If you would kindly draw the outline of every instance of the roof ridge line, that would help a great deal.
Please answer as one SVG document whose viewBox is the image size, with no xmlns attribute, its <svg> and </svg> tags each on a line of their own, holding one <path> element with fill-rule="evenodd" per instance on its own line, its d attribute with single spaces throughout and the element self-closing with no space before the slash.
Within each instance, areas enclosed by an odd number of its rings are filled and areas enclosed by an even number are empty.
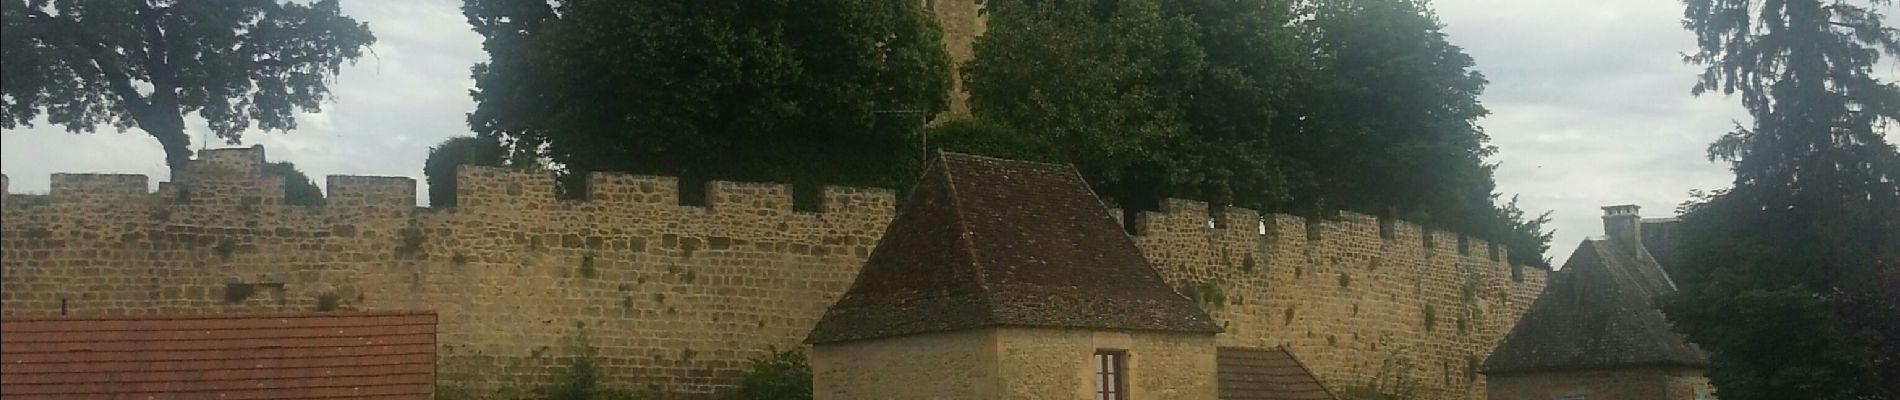
<svg viewBox="0 0 1900 400">
<path fill-rule="evenodd" d="M 1162 276 L 1154 264 L 1135 242 L 1130 233 L 1125 231 L 1124 225 L 1107 212 L 1108 208 L 1106 204 L 1102 202 L 1102 198 L 1087 182 L 1086 177 L 1081 174 L 1074 164 L 1062 164 L 1076 179 L 1090 196 L 1094 198 L 1101 209 L 1100 215 L 1116 225 L 1118 230 L 1123 230 L 1120 245 L 1125 246 L 1140 256 L 1140 261 L 1147 268 L 1142 268 L 1153 277 L 1154 281 L 1162 283 L 1169 293 L 1188 301 L 1192 302 L 1194 299 L 1184 295 L 1167 283 L 1166 277 Z M 1209 324 L 1215 327 L 1215 332 L 1224 332 L 1225 330 L 1211 315 L 1207 315 Z M 1202 310 L 1204 315 L 1206 310 Z"/>
<path fill-rule="evenodd" d="M 938 159 L 944 176 L 947 193 L 956 223 L 959 230 L 957 242 L 965 256 L 969 258 L 970 269 L 980 289 L 981 297 L 991 320 L 996 320 L 995 307 L 990 297 L 989 284 L 985 275 L 981 259 L 977 254 L 971 235 L 973 234 L 964 211 L 955 176 L 952 172 L 953 167 L 946 154 L 956 154 L 940 151 Z"/>
<path fill-rule="evenodd" d="M 1309 367 L 1285 344 L 1281 344 L 1275 348 L 1282 352 L 1290 359 L 1309 377 L 1319 380 L 1317 374 Z M 1340 399 L 1341 397 L 1321 381 L 1321 389 L 1325 391 L 1331 399 Z"/>
<path fill-rule="evenodd" d="M 1014 159 L 976 154 L 950 151 L 946 151 L 939 149 L 938 151 L 939 155 L 948 155 L 978 159 L 1013 162 L 1029 163 L 1051 165 L 1069 165 L 1066 163 L 1055 163 L 1039 161 Z"/>
</svg>

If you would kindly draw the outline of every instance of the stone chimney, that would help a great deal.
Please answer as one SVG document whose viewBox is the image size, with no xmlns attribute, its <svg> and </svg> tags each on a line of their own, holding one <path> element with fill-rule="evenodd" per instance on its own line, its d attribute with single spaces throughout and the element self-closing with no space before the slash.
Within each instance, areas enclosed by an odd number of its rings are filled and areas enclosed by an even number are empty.
<svg viewBox="0 0 1900 400">
<path fill-rule="evenodd" d="M 1647 256 L 1643 248 L 1641 228 L 1642 224 L 1639 212 L 1640 207 L 1636 205 L 1614 205 L 1602 207 L 1605 212 L 1603 216 L 1604 230 L 1610 241 L 1620 248 L 1639 258 Z"/>
</svg>

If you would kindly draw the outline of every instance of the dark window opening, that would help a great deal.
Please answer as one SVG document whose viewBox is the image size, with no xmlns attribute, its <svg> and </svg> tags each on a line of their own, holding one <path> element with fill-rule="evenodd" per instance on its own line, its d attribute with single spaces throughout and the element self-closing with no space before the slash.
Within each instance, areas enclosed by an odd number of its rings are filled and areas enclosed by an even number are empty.
<svg viewBox="0 0 1900 400">
<path fill-rule="evenodd" d="M 1393 220 L 1390 218 L 1382 218 L 1378 218 L 1380 238 L 1389 240 L 1395 238 L 1395 229 Z"/>
<path fill-rule="evenodd" d="M 1435 243 L 1434 239 L 1435 235 L 1433 231 L 1429 229 L 1423 229 L 1421 233 L 1423 247 L 1427 249 L 1435 249 Z"/>
<path fill-rule="evenodd" d="M 1464 256 L 1469 256 L 1469 241 L 1468 237 L 1461 233 L 1458 237 L 1457 248 L 1459 255 Z"/>
<path fill-rule="evenodd" d="M 1095 368 L 1095 400 L 1126 400 L 1126 352 L 1113 350 L 1098 350 L 1094 355 L 1093 361 Z"/>
</svg>

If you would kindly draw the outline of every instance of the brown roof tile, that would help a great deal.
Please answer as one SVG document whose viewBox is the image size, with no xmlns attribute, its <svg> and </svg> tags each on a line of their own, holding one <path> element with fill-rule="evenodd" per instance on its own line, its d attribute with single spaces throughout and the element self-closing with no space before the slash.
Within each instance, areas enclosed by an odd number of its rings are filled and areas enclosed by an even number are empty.
<svg viewBox="0 0 1900 400">
<path fill-rule="evenodd" d="M 814 329 L 807 342 L 823 343 L 992 326 L 1022 326 L 1099 328 L 1213 333 L 1220 330 L 1200 308 L 1168 287 L 1073 168 L 1059 165 L 947 153 L 939 155 L 913 190 L 849 290 L 827 312 Z"/>
<path fill-rule="evenodd" d="M 128 398 L 153 399 L 329 399 L 333 398 L 392 399 L 427 399 L 433 395 L 436 315 L 426 312 L 377 313 L 275 314 L 229 314 L 182 316 L 8 318 L 0 324 L 0 391 L 7 399 Z"/>
<path fill-rule="evenodd" d="M 1485 373 L 1501 373 L 1565 369 L 1652 365 L 1708 366 L 1708 355 L 1676 332 L 1652 302 L 1656 297 L 1673 292 L 1675 287 L 1663 269 L 1652 258 L 1635 254 L 1604 240 L 1585 240 L 1565 263 L 1564 268 L 1552 274 L 1544 293 L 1536 300 L 1485 364 Z"/>
<path fill-rule="evenodd" d="M 1338 400 L 1337 396 L 1287 350 L 1283 347 L 1270 349 L 1222 347 L 1217 349 L 1218 384 L 1219 398 L 1223 400 Z"/>
</svg>

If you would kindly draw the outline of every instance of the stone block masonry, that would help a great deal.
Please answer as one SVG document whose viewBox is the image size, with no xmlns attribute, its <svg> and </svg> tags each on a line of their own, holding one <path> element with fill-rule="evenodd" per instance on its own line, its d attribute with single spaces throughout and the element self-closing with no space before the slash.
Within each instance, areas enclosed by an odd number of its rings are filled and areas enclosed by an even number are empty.
<svg viewBox="0 0 1900 400">
<path fill-rule="evenodd" d="M 1313 220 L 1236 208 L 1213 214 L 1203 201 L 1167 200 L 1161 212 L 1139 213 L 1134 240 L 1163 276 L 1179 292 L 1197 300 L 1226 330 L 1217 337 L 1218 345 L 1263 348 L 1285 345 L 1335 391 L 1376 381 L 1409 382 L 1421 399 L 1472 399 L 1485 397 L 1484 376 L 1477 370 L 1543 288 L 1547 270 L 1509 265 L 1506 251 L 1487 242 L 1454 233 L 1432 231 L 1415 224 L 1347 212 L 1334 219 Z"/>
<path fill-rule="evenodd" d="M 825 308 L 843 291 L 892 216 L 895 198 L 888 190 L 825 188 L 821 212 L 794 212 L 789 185 L 711 182 L 705 207 L 680 206 L 676 179 L 612 174 L 592 175 L 586 201 L 556 200 L 549 175 L 470 167 L 459 172 L 459 208 L 440 210 L 416 208 L 416 183 L 408 178 L 329 176 L 325 205 L 311 208 L 284 205 L 281 179 L 261 176 L 262 148 L 209 150 L 176 181 L 148 194 L 143 175 L 55 174 L 48 205 L 26 205 L 6 200 L 0 226 L 1 298 L 4 315 L 211 313 L 243 311 L 392 310 L 433 309 L 440 314 L 438 376 L 445 391 L 489 392 L 502 387 L 540 382 L 559 372 L 575 338 L 585 337 L 595 349 L 605 375 L 634 378 L 628 384 L 679 393 L 710 393 L 769 347 L 796 347 Z"/>
<path fill-rule="evenodd" d="M 0 195 L 0 314 L 15 316 L 346 310 L 436 310 L 438 317 L 438 380 L 445 392 L 487 393 L 505 387 L 543 382 L 559 373 L 577 338 L 593 346 L 604 373 L 622 383 L 677 393 L 712 394 L 769 347 L 796 348 L 828 305 L 844 292 L 894 214 L 895 195 L 887 190 L 825 187 L 818 212 L 795 211 L 789 185 L 723 182 L 707 184 L 707 206 L 679 206 L 680 186 L 674 178 L 610 174 L 592 174 L 584 200 L 557 200 L 548 175 L 475 167 L 459 171 L 458 208 L 417 209 L 415 181 L 406 178 L 330 176 L 322 207 L 284 205 L 281 179 L 262 175 L 262 148 L 212 149 L 153 193 L 139 175 L 55 174 L 45 202 Z M 1412 365 L 1404 370 L 1428 399 L 1477 398 L 1485 394 L 1483 376 L 1466 372 L 1484 359 L 1542 287 L 1544 270 L 1511 267 L 1483 241 L 1354 214 L 1308 227 L 1300 218 L 1233 209 L 1211 220 L 1203 203 L 1174 200 L 1162 212 L 1142 214 L 1135 240 L 1168 281 L 1227 324 L 1219 345 L 1267 347 L 1286 343 L 1336 389 L 1376 377 L 1397 359 Z"/>
</svg>

